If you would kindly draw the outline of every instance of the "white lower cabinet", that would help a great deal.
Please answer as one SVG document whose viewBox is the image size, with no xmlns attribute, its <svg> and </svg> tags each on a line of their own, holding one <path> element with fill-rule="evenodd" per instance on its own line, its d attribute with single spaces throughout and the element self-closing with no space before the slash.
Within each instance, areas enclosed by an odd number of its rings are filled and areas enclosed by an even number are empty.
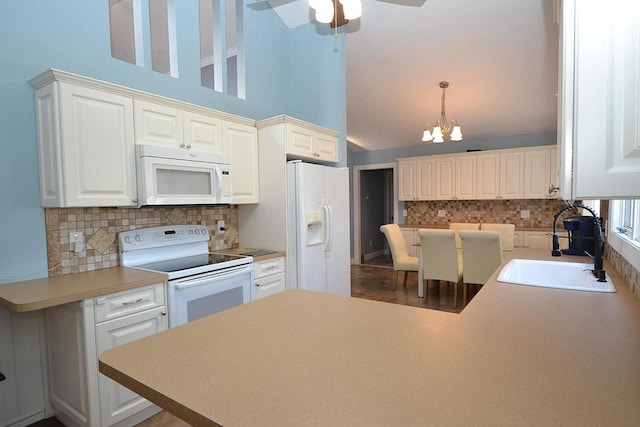
<svg viewBox="0 0 640 427">
<path fill-rule="evenodd" d="M 545 249 L 552 250 L 552 231 L 523 231 L 523 246 L 528 248 L 541 249 Z M 564 238 L 566 236 L 566 232 L 558 232 L 562 236 L 559 240 L 560 248 L 563 249 L 568 247 L 568 239 Z"/>
<path fill-rule="evenodd" d="M 161 410 L 150 402 L 108 378 L 98 372 L 98 357 L 103 351 L 167 330 L 164 282 L 152 285 L 54 307 L 47 310 L 46 318 L 49 382 L 49 399 L 57 418 L 67 425 L 92 426 L 134 425 Z"/>
<path fill-rule="evenodd" d="M 419 239 L 416 228 L 407 228 L 401 227 L 401 231 L 403 235 L 406 245 L 408 254 L 411 256 L 417 257 L 419 248 L 420 247 L 416 245 L 419 243 Z"/>
<path fill-rule="evenodd" d="M 252 300 L 263 298 L 285 290 L 286 281 L 285 272 L 285 263 L 284 257 L 277 257 L 259 261 L 254 261 L 254 284 L 252 294 Z"/>
</svg>

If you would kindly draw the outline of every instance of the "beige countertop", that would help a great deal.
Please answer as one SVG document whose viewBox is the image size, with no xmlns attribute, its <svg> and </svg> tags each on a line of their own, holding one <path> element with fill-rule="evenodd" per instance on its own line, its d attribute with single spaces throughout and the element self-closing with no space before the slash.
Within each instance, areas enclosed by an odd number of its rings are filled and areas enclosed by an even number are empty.
<svg viewBox="0 0 640 427">
<path fill-rule="evenodd" d="M 70 274 L 0 285 L 0 305 L 16 312 L 34 311 L 85 299 L 162 282 L 167 281 L 167 275 L 123 267 L 115 267 L 86 272 Z"/>
<path fill-rule="evenodd" d="M 100 371 L 194 425 L 259 426 L 416 426 L 420 425 L 601 426 L 640 426 L 640 302 L 610 267 L 608 272 L 616 284 L 617 293 L 609 294 L 550 289 L 498 283 L 496 272 L 460 315 L 452 313 L 298 290 L 285 291 L 105 352 L 100 357 Z M 551 258 L 548 250 L 517 249 L 514 257 L 546 259 Z M 585 262 L 583 257 L 565 257 L 561 260 Z"/>
</svg>

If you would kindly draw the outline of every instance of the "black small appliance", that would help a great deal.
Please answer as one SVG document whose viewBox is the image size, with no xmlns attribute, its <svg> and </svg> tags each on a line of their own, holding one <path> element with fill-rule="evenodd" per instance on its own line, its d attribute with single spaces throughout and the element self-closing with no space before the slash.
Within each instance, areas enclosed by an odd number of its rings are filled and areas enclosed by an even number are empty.
<svg viewBox="0 0 640 427">
<path fill-rule="evenodd" d="M 594 233 L 595 229 L 594 222 L 594 217 L 590 216 L 576 216 L 563 219 L 564 228 L 568 231 L 569 247 L 566 249 L 562 249 L 562 253 L 568 255 L 585 255 L 585 251 L 592 255 L 595 255 L 595 242 Z"/>
</svg>

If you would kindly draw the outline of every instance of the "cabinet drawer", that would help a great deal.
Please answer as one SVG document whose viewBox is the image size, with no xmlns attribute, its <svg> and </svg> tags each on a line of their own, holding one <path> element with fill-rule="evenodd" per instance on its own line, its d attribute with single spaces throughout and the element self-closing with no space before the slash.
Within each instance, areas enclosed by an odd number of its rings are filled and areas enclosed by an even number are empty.
<svg viewBox="0 0 640 427">
<path fill-rule="evenodd" d="M 274 274 L 284 272 L 284 257 L 279 257 L 256 262 L 254 262 L 254 279 L 258 279 L 264 277 Z"/>
<path fill-rule="evenodd" d="M 129 290 L 94 298 L 95 314 L 95 322 L 98 323 L 131 314 L 136 313 L 165 305 L 164 283 L 158 283 L 153 285 Z"/>
<path fill-rule="evenodd" d="M 255 300 L 269 296 L 285 290 L 285 273 L 278 273 L 254 281 L 253 294 L 252 300 L 256 301 Z"/>
</svg>

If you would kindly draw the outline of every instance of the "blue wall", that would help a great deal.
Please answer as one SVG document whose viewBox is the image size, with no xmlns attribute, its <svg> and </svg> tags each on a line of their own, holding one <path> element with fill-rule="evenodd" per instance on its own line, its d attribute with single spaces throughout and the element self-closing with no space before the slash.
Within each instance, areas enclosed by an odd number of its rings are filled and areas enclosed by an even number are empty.
<svg viewBox="0 0 640 427">
<path fill-rule="evenodd" d="M 247 99 L 241 100 L 200 87 L 199 62 L 198 10 L 197 1 L 176 1 L 176 25 L 179 75 L 177 79 L 153 72 L 149 67 L 141 67 L 110 58 L 108 0 L 76 0 L 54 1 L 21 0 L 3 3 L 0 17 L 0 180 L 0 283 L 46 276 L 47 265 L 44 212 L 40 205 L 37 166 L 34 93 L 27 81 L 51 67 L 259 120 L 281 114 L 297 117 L 346 133 L 345 67 L 345 50 L 343 38 L 337 41 L 330 36 L 318 34 L 311 23 L 290 31 L 273 10 L 255 11 L 245 6 L 245 31 Z M 342 136 L 341 159 L 346 157 L 346 145 Z M 147 2 L 143 1 L 143 18 L 148 16 Z M 149 47 L 145 45 L 145 58 L 150 59 Z M 149 41 L 148 29 L 143 39 Z"/>
</svg>

